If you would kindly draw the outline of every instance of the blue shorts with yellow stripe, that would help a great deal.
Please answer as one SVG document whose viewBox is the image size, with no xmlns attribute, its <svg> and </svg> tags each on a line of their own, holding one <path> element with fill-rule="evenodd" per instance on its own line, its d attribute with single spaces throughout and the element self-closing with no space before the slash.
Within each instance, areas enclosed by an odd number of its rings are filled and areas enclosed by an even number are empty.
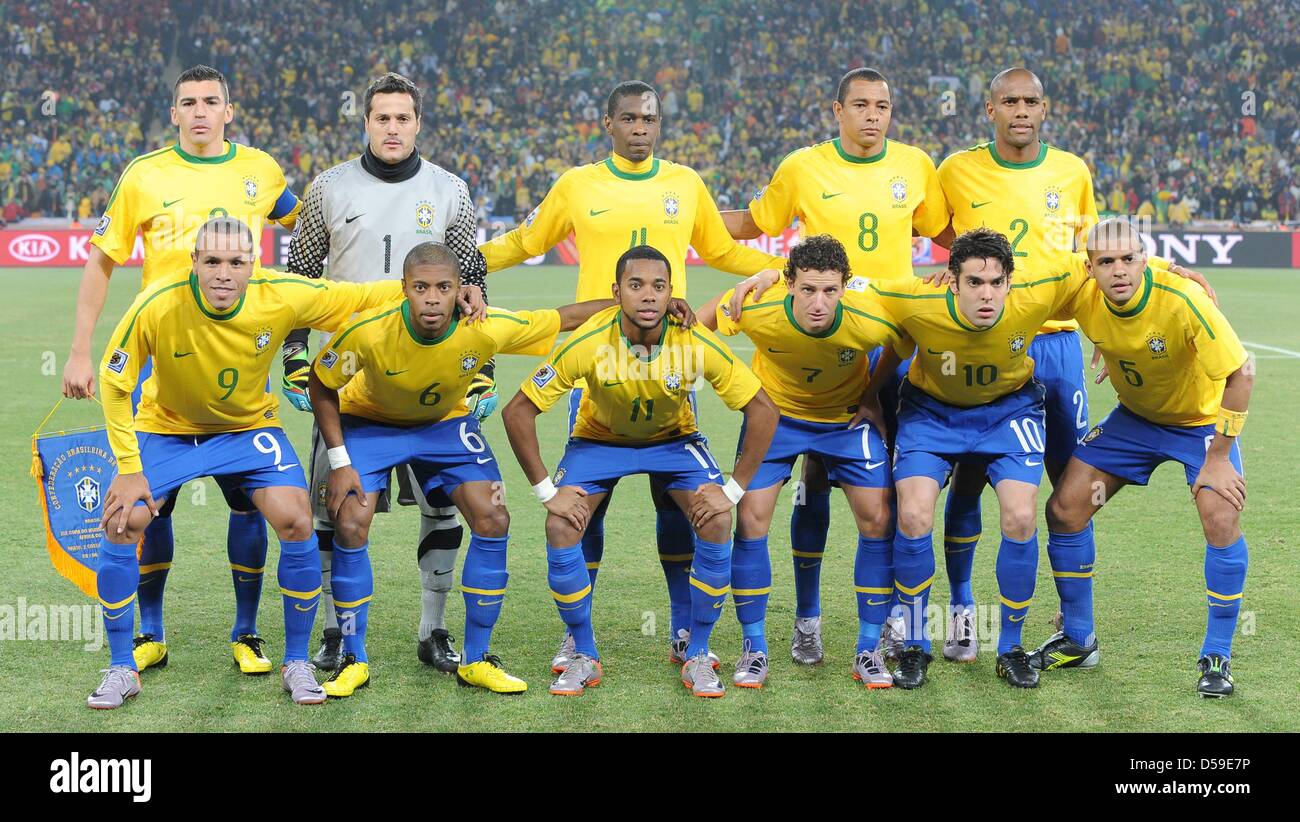
<svg viewBox="0 0 1300 822">
<path fill-rule="evenodd" d="M 1089 422 L 1088 397 L 1080 335 L 1075 331 L 1061 331 L 1048 334 L 1039 333 L 1030 345 L 1028 354 L 1034 361 L 1034 379 L 1043 385 L 1046 422 L 1045 458 L 1064 464 L 1088 430 Z"/>
<path fill-rule="evenodd" d="M 363 489 L 369 494 L 387 489 L 390 471 L 396 466 L 409 464 L 426 497 L 437 488 L 449 495 L 464 482 L 478 481 L 501 482 L 498 462 L 482 435 L 478 420 L 470 414 L 423 425 L 405 427 L 382 423 L 350 415 L 341 415 L 344 441 L 355 469 L 361 477 Z"/>
<path fill-rule="evenodd" d="M 950 405 L 932 397 L 905 379 L 900 390 L 898 426 L 893 473 L 895 481 L 917 476 L 931 477 L 941 485 L 946 482 L 954 464 L 960 462 L 983 464 L 993 485 L 1007 479 L 1039 485 L 1043 471 L 1044 445 L 1043 435 L 1044 413 L 1044 388 L 1032 379 L 1018 390 L 984 405 L 968 407 Z"/>
<path fill-rule="evenodd" d="M 137 437 L 144 474 L 155 499 L 170 495 L 186 482 L 206 476 L 213 476 L 225 494 L 237 489 L 247 492 L 266 487 L 286 487 L 307 488 L 304 472 L 292 445 L 280 427 L 267 427 L 243 432 L 200 435 L 180 435 L 138 432 Z"/>
<path fill-rule="evenodd" d="M 1184 465 L 1186 484 L 1193 484 L 1203 465 L 1206 451 L 1215 434 L 1214 425 L 1184 426 L 1162 425 L 1148 421 L 1120 404 L 1100 423 L 1087 434 L 1073 455 L 1084 463 L 1138 485 L 1146 485 L 1157 466 L 1171 459 Z M 1245 476 L 1238 442 L 1234 439 L 1229 455 L 1231 463 L 1239 474 Z"/>
<path fill-rule="evenodd" d="M 764 459 L 750 484 L 751 490 L 764 489 L 790 479 L 796 459 L 803 454 L 812 454 L 821 458 L 830 479 L 844 485 L 875 488 L 892 487 L 889 455 L 883 439 L 872 425 L 864 423 L 850 430 L 845 423 L 819 423 L 781 415 L 775 432 Z M 743 453 L 745 428 L 742 423 L 737 453 Z"/>
<path fill-rule="evenodd" d="M 708 449 L 707 439 L 703 435 L 697 433 L 665 441 L 641 444 L 613 445 L 588 439 L 570 438 L 553 479 L 556 486 L 574 485 L 582 487 L 588 494 L 608 493 L 622 477 L 643 473 L 658 481 L 665 490 L 694 490 L 707 483 L 723 485 L 722 472 Z"/>
</svg>

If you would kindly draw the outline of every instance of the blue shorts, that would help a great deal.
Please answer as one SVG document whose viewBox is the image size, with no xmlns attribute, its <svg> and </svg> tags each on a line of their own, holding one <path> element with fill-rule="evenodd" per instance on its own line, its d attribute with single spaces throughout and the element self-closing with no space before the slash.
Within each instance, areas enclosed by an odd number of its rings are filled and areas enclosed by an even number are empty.
<svg viewBox="0 0 1300 822">
<path fill-rule="evenodd" d="M 178 435 L 138 432 L 137 437 L 145 476 L 155 499 L 169 495 L 185 483 L 204 476 L 213 476 L 223 491 L 241 489 L 246 492 L 265 487 L 286 487 L 307 488 L 304 472 L 291 443 L 280 427 L 268 427 L 244 432 L 202 435 Z"/>
<path fill-rule="evenodd" d="M 874 488 L 892 487 L 889 455 L 882 438 L 873 426 L 865 423 L 851 430 L 843 423 L 822 423 L 803 420 L 782 415 L 765 457 L 750 485 L 750 489 L 763 489 L 787 481 L 792 473 L 794 463 L 801 454 L 812 454 L 821 458 L 830 479 L 844 485 Z M 743 452 L 745 428 L 742 424 L 737 451 Z"/>
<path fill-rule="evenodd" d="M 1089 429 L 1088 396 L 1080 335 L 1074 330 L 1037 335 L 1027 351 L 1035 364 L 1034 378 L 1045 388 L 1046 439 L 1045 458 L 1065 464 Z"/>
<path fill-rule="evenodd" d="M 910 356 L 899 363 L 894 374 L 880 390 L 879 396 L 887 432 L 893 437 L 897 430 L 897 414 L 899 395 L 899 391 L 910 367 L 913 357 Z M 869 374 L 874 372 L 876 365 L 880 358 L 882 349 L 877 347 L 868 354 Z"/>
<path fill-rule="evenodd" d="M 1087 434 L 1073 455 L 1084 463 L 1138 485 L 1146 485 L 1155 468 L 1167 460 L 1175 460 L 1184 466 L 1187 485 L 1193 484 L 1203 465 L 1206 451 L 1215 432 L 1213 424 L 1183 427 L 1157 424 L 1142 418 L 1121 405 L 1116 407 L 1107 417 Z M 1229 454 L 1230 461 L 1239 474 L 1245 477 L 1238 442 L 1234 441 Z"/>
<path fill-rule="evenodd" d="M 382 491 L 387 488 L 390 471 L 396 466 L 409 464 L 425 496 L 439 488 L 448 495 L 463 483 L 474 481 L 502 482 L 499 467 L 494 455 L 482 435 L 478 420 L 470 414 L 423 425 L 404 427 L 381 423 L 344 414 L 341 418 L 345 445 L 367 493 Z"/>
<path fill-rule="evenodd" d="M 723 485 L 722 472 L 708 449 L 707 439 L 698 433 L 662 442 L 639 445 L 612 445 L 587 439 L 571 438 L 552 480 L 557 486 L 572 485 L 580 486 L 589 494 L 610 492 L 622 477 L 644 473 L 660 483 L 665 490 L 694 490 L 707 483 Z"/>
<path fill-rule="evenodd" d="M 1032 380 L 1020 389 L 985 405 L 966 408 L 943 403 L 905 381 L 900 391 L 899 424 L 893 471 L 895 481 L 918 476 L 931 477 L 943 486 L 957 461 L 984 465 L 993 486 L 1007 479 L 1038 485 L 1042 480 L 1044 451 L 1043 432 L 1043 386 Z"/>
</svg>

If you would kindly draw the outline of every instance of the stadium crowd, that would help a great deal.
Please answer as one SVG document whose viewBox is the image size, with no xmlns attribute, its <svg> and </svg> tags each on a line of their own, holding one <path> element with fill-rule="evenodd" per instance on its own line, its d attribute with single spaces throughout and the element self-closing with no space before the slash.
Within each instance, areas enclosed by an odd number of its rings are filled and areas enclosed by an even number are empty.
<svg viewBox="0 0 1300 822">
<path fill-rule="evenodd" d="M 168 140 L 170 82 L 184 66 L 206 62 L 227 74 L 236 110 L 231 137 L 271 152 L 300 193 L 316 174 L 362 150 L 361 93 L 369 79 L 391 69 L 413 78 L 426 92 L 421 151 L 468 181 L 483 215 L 525 215 L 565 168 L 604 157 L 609 147 L 599 123 L 606 93 L 619 79 L 645 79 L 661 90 L 665 120 L 659 155 L 697 167 L 722 207 L 742 207 L 787 152 L 835 134 L 830 104 L 836 79 L 846 68 L 871 64 L 891 78 L 895 108 L 891 137 L 923 147 L 934 159 L 992 137 L 982 109 L 987 81 L 1002 67 L 1024 64 L 1043 77 L 1050 106 L 1044 138 L 1084 157 L 1093 169 L 1100 210 L 1145 214 L 1175 226 L 1197 219 L 1296 221 L 1300 175 L 1300 1 L 1196 0 L 1069 5 L 1046 2 L 827 2 L 755 4 L 721 0 L 642 6 L 598 2 L 445 0 L 428 6 L 377 0 L 289 5 L 230 0 L 143 5 L 122 0 L 19 0 L 0 8 L 0 221 L 70 214 L 84 222 L 100 212 L 120 171 L 132 157 Z"/>
</svg>

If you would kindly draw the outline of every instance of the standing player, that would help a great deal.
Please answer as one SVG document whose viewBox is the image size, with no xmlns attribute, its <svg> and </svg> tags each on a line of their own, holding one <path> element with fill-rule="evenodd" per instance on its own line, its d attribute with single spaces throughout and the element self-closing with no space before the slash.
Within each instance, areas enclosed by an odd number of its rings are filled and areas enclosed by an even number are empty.
<svg viewBox="0 0 1300 822">
<path fill-rule="evenodd" d="M 591 515 L 622 477 L 642 472 L 657 477 L 693 527 L 694 556 L 689 574 L 690 630 L 681 677 L 696 697 L 720 697 L 725 693 L 707 643 L 731 583 L 731 508 L 741 500 L 766 451 L 777 422 L 777 411 L 752 372 L 709 330 L 686 329 L 666 316 L 671 285 L 671 263 L 658 249 L 638 245 L 620 255 L 611 292 L 619 304 L 591 317 L 528 379 L 502 414 L 512 448 L 536 494 L 546 508 L 548 581 L 560 615 L 572 635 L 575 649 L 549 690 L 556 695 L 578 695 L 601 681 L 602 672 L 592 630 L 592 585 L 579 544 Z M 697 428 L 690 392 L 699 378 L 707 379 L 727 406 L 744 413 L 748 441 L 727 483 Z M 567 449 L 552 480 L 541 458 L 535 420 L 584 377 L 587 382 Z"/>
<path fill-rule="evenodd" d="M 320 592 L 319 564 L 302 468 L 279 422 L 277 397 L 265 390 L 274 352 L 291 329 L 303 325 L 337 329 L 355 312 L 391 301 L 400 293 L 397 282 L 361 285 L 318 283 L 296 276 L 279 276 L 255 269 L 254 236 L 246 225 L 231 217 L 216 217 L 198 229 L 189 278 L 165 270 L 160 280 L 140 294 L 114 331 L 101 366 L 106 423 L 118 470 L 104 501 L 105 540 L 96 580 L 111 656 L 110 665 L 88 704 L 94 708 L 115 708 L 140 691 L 138 668 L 132 653 L 133 604 L 140 578 L 135 545 L 149 521 L 184 482 L 210 475 L 225 489 L 241 487 L 276 530 L 281 545 L 278 571 L 285 625 L 285 652 L 281 683 L 300 705 L 325 701 L 307 658 L 307 645 Z M 152 356 L 156 373 L 134 417 L 130 401 L 142 365 Z"/>
<path fill-rule="evenodd" d="M 1091 175 L 1082 158 L 1041 141 L 1039 134 L 1048 109 L 1041 80 L 1025 68 L 1010 68 L 998 74 L 991 82 L 985 107 L 995 132 L 993 140 L 950 155 L 937 169 L 951 216 L 949 237 L 983 226 L 1004 234 L 1010 242 L 1017 272 L 1038 277 L 1070 270 L 1076 235 L 1098 221 Z M 1046 436 L 1043 460 L 1048 477 L 1054 484 L 1089 424 L 1082 349 L 1075 321 L 1050 321 L 1041 329 L 1028 353 L 1034 362 L 1034 377 L 1045 389 Z M 959 662 L 974 662 L 979 648 L 974 625 L 974 598 L 970 583 L 974 554 L 982 530 L 980 499 L 987 477 L 975 465 L 958 468 L 946 501 L 944 527 L 945 558 L 950 586 L 950 617 L 944 647 L 944 658 Z M 1055 571 L 1061 570 L 1049 547 L 1049 558 Z"/>
<path fill-rule="evenodd" d="M 619 84 L 610 92 L 603 124 L 612 141 L 612 153 L 605 161 L 565 171 L 522 225 L 482 246 L 489 273 L 507 268 L 544 252 L 574 233 L 579 257 L 577 300 L 602 299 L 609 295 L 616 261 L 628 248 L 648 244 L 662 251 L 671 262 L 673 295 L 686 298 L 686 256 L 689 245 L 712 267 L 732 274 L 749 275 L 763 269 L 783 266 L 784 260 L 739 244 L 731 238 L 713 200 L 696 170 L 653 156 L 661 130 L 661 107 L 658 93 L 646 83 L 633 81 Z M 657 512 L 657 544 L 671 602 L 670 659 L 683 663 L 691 604 L 689 583 L 692 535 L 688 520 L 652 477 L 651 490 Z M 583 539 L 584 556 L 594 584 L 604 548 L 603 519 L 610 495 L 604 495 L 605 506 L 596 511 Z M 573 641 L 567 634 L 552 666 L 562 670 Z M 569 403 L 571 429 L 582 398 L 582 383 L 578 383 Z"/>
<path fill-rule="evenodd" d="M 1015 265 L 1011 243 L 998 231 L 980 227 L 958 237 L 951 246 L 949 269 L 956 278 L 947 289 L 937 290 L 914 276 L 870 286 L 913 341 L 917 350 L 900 393 L 894 475 L 899 513 L 894 545 L 895 582 L 904 611 L 907 645 L 894 676 L 895 683 L 908 690 L 923 685 L 930 659 L 926 611 L 935 568 L 932 536 L 934 508 L 955 463 L 968 460 L 987 470 L 999 499 L 1002 539 L 996 570 L 1002 613 L 996 672 L 1016 687 L 1036 687 L 1038 677 L 1020 643 L 1021 629 L 1034 592 L 1038 559 L 1037 494 L 1043 468 L 1043 387 L 1033 378 L 1036 363 L 1026 352 L 1044 321 L 1062 312 L 1087 277 L 1079 265 L 1057 275 L 1012 284 Z M 886 350 L 879 367 L 891 369 L 897 357 Z"/>
<path fill-rule="evenodd" d="M 421 126 L 421 92 L 410 80 L 391 72 L 370 83 L 363 98 L 368 146 L 362 155 L 322 172 L 308 190 L 289 252 L 288 270 L 307 276 L 359 283 L 392 277 L 411 249 L 424 242 L 446 243 L 456 254 L 464 281 L 464 306 L 475 319 L 481 316 L 484 261 L 477 249 L 475 212 L 465 181 L 421 157 L 415 142 Z M 398 466 L 400 501 L 420 505 L 421 519 L 417 558 L 423 589 L 416 656 L 424 663 L 448 673 L 455 671 L 460 660 L 445 624 L 445 610 L 457 552 L 464 533 L 450 499 L 444 493 L 415 493 L 409 468 Z M 332 604 L 333 526 L 323 500 L 330 471 L 319 432 L 314 430 L 310 472 L 315 519 L 324 579 L 325 626 L 321 647 L 313 661 L 322 669 L 337 668 L 341 636 Z M 300 410 L 312 410 L 305 391 L 309 372 L 306 329 L 293 334 L 284 349 L 286 394 Z M 470 390 L 471 403 L 481 419 L 496 405 L 490 361 L 486 361 Z M 388 492 L 381 496 L 380 510 L 387 510 Z"/>
<path fill-rule="evenodd" d="M 213 216 L 234 216 L 246 224 L 258 239 L 269 220 L 292 226 L 300 205 L 276 162 L 262 151 L 225 140 L 225 128 L 235 116 L 226 80 L 218 70 L 200 65 L 183 72 L 175 82 L 171 121 L 178 129 L 176 143 L 135 158 L 123 172 L 92 237 L 78 296 L 74 337 L 64 376 L 64 396 L 79 398 L 95 396 L 95 375 L 90 359 L 91 337 L 103 308 L 112 271 L 132 256 L 138 231 L 143 234 L 144 263 L 141 281 L 142 291 L 170 274 L 187 271 L 199 226 Z M 233 655 L 243 673 L 256 674 L 270 672 L 271 663 L 262 652 L 256 621 L 267 548 L 266 521 L 238 486 L 221 487 L 230 510 L 227 546 L 235 593 L 236 615 L 230 638 Z M 163 616 L 163 594 L 175 551 L 171 514 L 177 497 L 173 494 L 145 530 L 140 555 L 140 635 L 135 638 L 135 662 L 140 669 L 167 664 L 168 654 Z M 141 385 L 135 387 L 134 403 L 158 390 L 157 379 L 146 383 L 155 365 L 150 361 L 137 364 Z"/>
<path fill-rule="evenodd" d="M 1200 288 L 1148 265 L 1141 235 L 1125 220 L 1107 220 L 1097 225 L 1087 237 L 1088 267 L 1093 279 L 1085 283 L 1071 306 L 1085 334 L 1096 342 L 1104 357 L 1120 404 L 1083 439 L 1047 504 L 1050 555 L 1069 558 L 1063 593 L 1064 628 L 1031 655 L 1031 664 L 1042 670 L 1096 665 L 1098 651 L 1092 612 L 1092 578 L 1096 557 L 1092 516 L 1126 484 L 1145 485 L 1156 466 L 1173 459 L 1183 465 L 1206 538 L 1204 569 L 1209 620 L 1198 664 L 1198 692 L 1204 697 L 1228 697 L 1234 688 L 1229 659 L 1247 571 L 1248 550 L 1240 525 L 1246 490 L 1238 439 L 1245 421 L 1254 380 L 1252 364 L 1227 319 Z"/>
<path fill-rule="evenodd" d="M 394 466 L 409 464 L 424 494 L 441 487 L 470 523 L 471 538 L 461 578 L 466 607 L 465 652 L 458 669 L 458 681 L 500 693 L 517 693 L 528 689 L 525 682 L 504 672 L 497 657 L 488 654 L 490 636 L 504 600 L 509 519 L 503 500 L 500 470 L 467 404 L 466 394 L 483 365 L 497 353 L 546 355 L 560 330 L 571 330 L 612 301 L 594 301 L 553 310 L 511 312 L 493 308 L 481 323 L 466 324 L 456 306 L 461 282 L 458 257 L 445 245 L 427 242 L 414 247 L 403 260 L 404 300 L 369 311 L 334 337 L 315 362 L 311 382 L 314 412 L 330 465 L 326 506 L 335 527 L 333 582 L 338 622 L 354 626 L 343 638 L 343 659 L 324 687 L 328 696 L 345 697 L 370 681 L 365 642 L 368 611 L 374 588 L 368 552 L 368 531 L 380 495 Z"/>
<path fill-rule="evenodd" d="M 867 350 L 902 346 L 902 333 L 875 299 L 844 289 L 850 278 L 850 264 L 843 245 L 830 235 L 815 235 L 791 249 L 785 272 L 787 296 L 762 303 L 749 299 L 737 316 L 729 308 L 731 292 L 724 293 L 702 309 L 702 321 L 728 337 L 743 331 L 756 345 L 752 369 L 781 412 L 776 434 L 749 489 L 739 505 L 732 566 L 733 597 L 745 640 L 733 680 L 740 687 L 763 687 L 769 669 L 764 620 L 772 577 L 767 537 L 780 488 L 789 479 L 796 457 L 817 455 L 843 489 L 859 529 L 854 575 L 860 627 L 852 677 L 870 688 L 892 687 L 892 678 L 877 648 L 893 595 L 891 481 L 888 452 L 881 431 L 854 415 L 868 381 Z M 882 416 L 876 408 L 873 421 L 878 424 Z"/>
<path fill-rule="evenodd" d="M 857 68 L 846 73 L 839 81 L 832 109 L 840 129 L 838 138 L 792 152 L 780 162 L 768 185 L 755 196 L 747 210 L 723 212 L 731 235 L 744 240 L 764 234 L 778 237 L 797 217 L 803 237 L 826 233 L 838 239 L 847 250 L 850 272 L 858 277 L 893 278 L 912 274 L 912 234 L 928 237 L 939 235 L 948 225 L 948 209 L 932 159 L 922 150 L 887 138 L 893 111 L 891 90 L 885 77 L 873 68 Z M 813 665 L 821 660 L 819 575 L 829 528 L 830 486 L 825 468 L 812 452 L 803 458 L 802 495 L 797 495 L 790 526 L 796 596 L 796 620 L 791 653 L 796 662 Z M 738 312 L 751 286 L 759 299 L 778 277 L 766 274 L 737 286 L 730 308 Z"/>
</svg>

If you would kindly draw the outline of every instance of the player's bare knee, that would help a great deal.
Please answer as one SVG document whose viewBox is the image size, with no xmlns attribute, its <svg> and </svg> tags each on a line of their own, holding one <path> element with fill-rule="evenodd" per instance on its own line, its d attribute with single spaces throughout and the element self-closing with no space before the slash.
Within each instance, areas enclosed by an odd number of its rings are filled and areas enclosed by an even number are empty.
<svg viewBox="0 0 1300 822">
<path fill-rule="evenodd" d="M 728 514 L 715 516 L 696 531 L 699 538 L 705 541 L 715 543 L 722 543 L 728 541 L 731 530 L 731 516 Z"/>
<path fill-rule="evenodd" d="M 334 539 L 341 546 L 347 548 L 358 548 L 368 542 L 368 523 L 362 521 L 361 517 L 355 515 L 345 514 L 340 516 L 334 524 Z"/>
<path fill-rule="evenodd" d="M 1047 502 L 1045 514 L 1049 530 L 1059 533 L 1074 533 L 1086 527 L 1088 518 L 1085 511 L 1076 506 L 1071 506 L 1060 493 L 1054 493 Z"/>
<path fill-rule="evenodd" d="M 275 531 L 278 539 L 282 542 L 299 542 L 308 540 L 314 534 L 312 517 L 309 510 L 304 507 L 301 511 L 297 510 L 276 515 L 273 520 L 268 517 L 268 522 Z"/>
<path fill-rule="evenodd" d="M 499 538 L 504 537 L 509 533 L 510 519 L 507 509 L 503 506 L 492 505 L 485 510 L 475 512 L 470 519 L 470 528 L 473 533 L 483 537 L 492 538 Z"/>
<path fill-rule="evenodd" d="M 737 512 L 737 532 L 742 538 L 753 539 L 766 535 L 770 527 L 772 512 L 768 511 L 764 512 L 752 506 L 748 507 L 742 506 Z"/>
<path fill-rule="evenodd" d="M 1240 536 L 1240 513 L 1229 503 L 1216 496 L 1216 501 L 1208 504 L 1201 502 L 1198 506 L 1204 533 L 1209 544 L 1221 547 L 1233 544 Z M 1213 490 L 1203 490 L 1201 494 L 1213 494 Z"/>
<path fill-rule="evenodd" d="M 548 545 L 555 547 L 569 547 L 577 544 L 581 541 L 582 533 L 576 529 L 566 520 L 553 514 L 548 514 L 545 527 Z"/>
<path fill-rule="evenodd" d="M 918 538 L 932 531 L 934 515 L 932 506 L 928 508 L 918 504 L 900 504 L 898 514 L 898 527 L 904 535 L 910 538 Z"/>
<path fill-rule="evenodd" d="M 1035 506 L 1029 504 L 1015 503 L 1004 507 L 1001 512 L 1000 521 L 1002 532 L 1008 537 L 1014 540 L 1023 541 L 1032 536 L 1036 528 L 1036 513 Z"/>
</svg>

